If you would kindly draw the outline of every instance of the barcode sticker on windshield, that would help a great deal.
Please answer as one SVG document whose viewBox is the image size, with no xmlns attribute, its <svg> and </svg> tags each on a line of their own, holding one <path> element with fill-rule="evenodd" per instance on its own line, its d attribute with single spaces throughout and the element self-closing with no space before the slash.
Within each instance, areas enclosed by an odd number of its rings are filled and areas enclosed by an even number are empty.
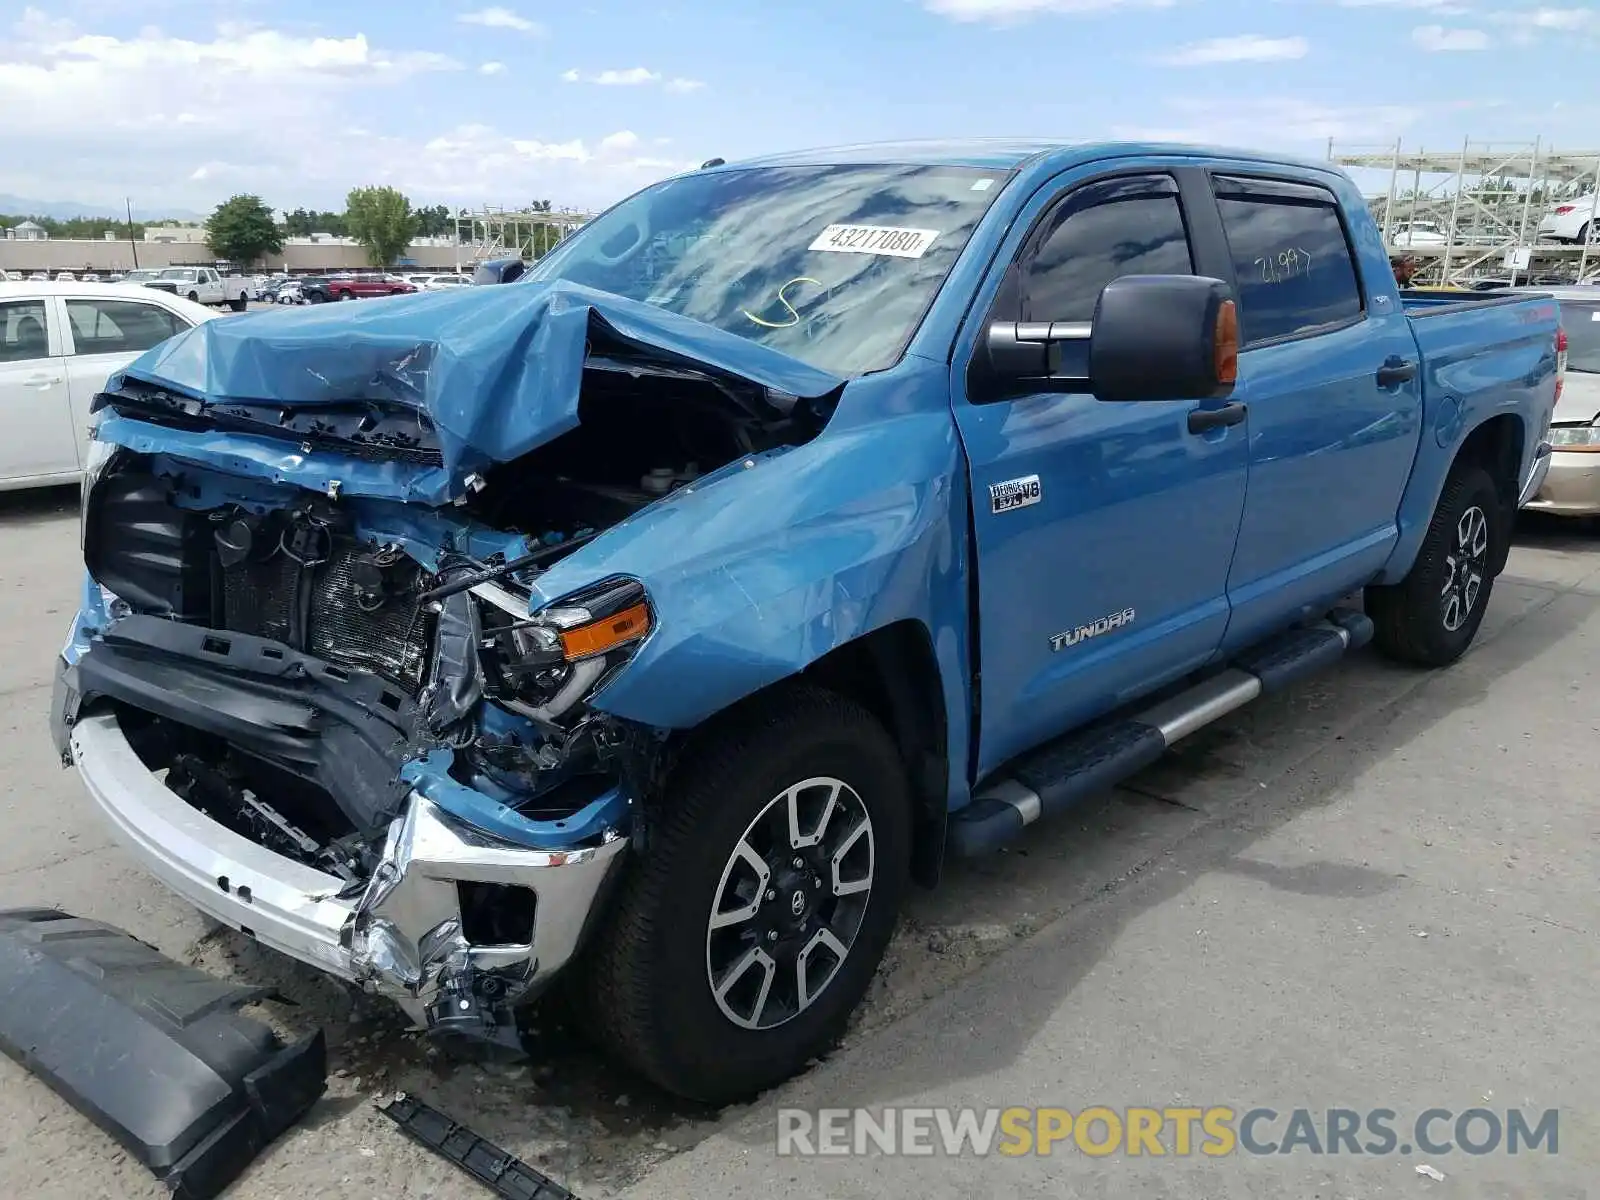
<svg viewBox="0 0 1600 1200">
<path fill-rule="evenodd" d="M 928 250 L 939 235 L 937 231 L 921 229 L 839 224 L 827 226 L 807 248 L 812 251 L 872 254 L 911 258 L 919 258 Z"/>
</svg>

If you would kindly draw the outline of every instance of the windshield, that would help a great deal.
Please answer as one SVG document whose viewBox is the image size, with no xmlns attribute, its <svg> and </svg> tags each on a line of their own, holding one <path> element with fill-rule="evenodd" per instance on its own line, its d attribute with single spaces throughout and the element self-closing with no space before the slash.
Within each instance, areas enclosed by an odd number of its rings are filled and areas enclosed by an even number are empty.
<svg viewBox="0 0 1600 1200">
<path fill-rule="evenodd" d="M 139 269 L 128 272 L 124 277 L 124 281 L 132 281 L 157 278 L 161 275 L 157 270 L 151 269 Z"/>
<path fill-rule="evenodd" d="M 1006 180 L 1006 172 L 963 167 L 890 165 L 778 167 L 687 175 L 648 188 L 588 224 L 540 260 L 525 279 L 569 281 L 665 308 L 769 346 L 831 373 L 847 377 L 885 368 L 898 360 L 955 260 Z"/>
<path fill-rule="evenodd" d="M 169 279 L 182 280 L 192 279 L 196 277 L 196 273 L 191 269 L 167 269 L 161 272 L 161 278 Z"/>
<path fill-rule="evenodd" d="M 1593 301 L 1560 300 L 1561 322 L 1568 339 L 1567 370 L 1586 373 L 1600 373 L 1600 295 Z"/>
</svg>

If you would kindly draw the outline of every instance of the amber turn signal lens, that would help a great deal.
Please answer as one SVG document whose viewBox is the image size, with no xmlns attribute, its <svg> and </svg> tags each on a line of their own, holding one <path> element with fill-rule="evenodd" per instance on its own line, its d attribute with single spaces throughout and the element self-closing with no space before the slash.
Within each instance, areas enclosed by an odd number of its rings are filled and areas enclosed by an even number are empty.
<svg viewBox="0 0 1600 1200">
<path fill-rule="evenodd" d="M 645 636 L 650 630 L 650 614 L 647 606 L 641 603 L 589 624 L 562 631 L 560 635 L 566 659 L 573 660 L 591 657 Z"/>
<path fill-rule="evenodd" d="M 1219 307 L 1214 332 L 1214 368 L 1218 382 L 1231 384 L 1236 382 L 1238 350 L 1238 327 L 1235 301 L 1225 299 Z"/>
</svg>

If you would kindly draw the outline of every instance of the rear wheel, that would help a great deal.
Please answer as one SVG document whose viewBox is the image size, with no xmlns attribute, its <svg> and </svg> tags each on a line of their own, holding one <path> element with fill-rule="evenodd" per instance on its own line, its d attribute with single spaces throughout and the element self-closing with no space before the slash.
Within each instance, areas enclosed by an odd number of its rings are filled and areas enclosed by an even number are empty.
<svg viewBox="0 0 1600 1200">
<path fill-rule="evenodd" d="M 1418 555 L 1406 577 L 1395 585 L 1368 587 L 1365 605 L 1375 624 L 1375 641 L 1381 652 L 1401 661 L 1434 667 L 1448 665 L 1460 657 L 1473 641 L 1491 596 L 1496 565 L 1503 561 L 1510 521 L 1492 477 L 1477 464 L 1458 464 L 1449 475 Z"/>
<path fill-rule="evenodd" d="M 795 687 L 724 723 L 676 771 L 649 847 L 630 870 L 578 974 L 580 1012 L 600 1042 L 621 1060 L 669 1091 L 713 1104 L 743 1099 L 793 1076 L 835 1043 L 867 988 L 892 934 L 909 867 L 910 798 L 898 750 L 874 716 L 852 702 L 821 690 Z"/>
<path fill-rule="evenodd" d="M 230 302 L 231 309 L 235 312 L 242 312 L 246 311 L 248 303 L 248 295 L 241 295 Z"/>
<path fill-rule="evenodd" d="M 1575 240 L 1577 245 L 1583 245 L 1589 242 L 1591 230 L 1590 222 L 1586 222 L 1579 230 Z"/>
<path fill-rule="evenodd" d="M 345 290 L 338 293 L 337 299 L 340 301 L 349 301 L 353 299 L 353 293 L 347 290 Z"/>
</svg>

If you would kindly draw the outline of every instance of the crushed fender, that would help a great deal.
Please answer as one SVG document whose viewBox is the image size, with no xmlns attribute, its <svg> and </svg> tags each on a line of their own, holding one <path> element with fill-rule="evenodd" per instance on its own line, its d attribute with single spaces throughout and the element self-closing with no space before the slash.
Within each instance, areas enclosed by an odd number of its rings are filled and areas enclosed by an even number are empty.
<svg viewBox="0 0 1600 1200">
<path fill-rule="evenodd" d="M 327 1056 L 321 1031 L 288 1047 L 265 1025 L 235 1011 L 269 994 L 265 990 L 238 986 L 173 961 L 119 929 L 50 909 L 0 910 L 0 1047 L 123 1145 L 183 1200 L 209 1200 L 231 1183 L 267 1144 L 298 1120 L 324 1092 Z"/>
<path fill-rule="evenodd" d="M 379 1111 L 395 1122 L 406 1135 L 468 1173 L 507 1200 L 579 1200 L 572 1192 L 424 1102 L 400 1092 L 388 1104 L 378 1104 Z"/>
</svg>

